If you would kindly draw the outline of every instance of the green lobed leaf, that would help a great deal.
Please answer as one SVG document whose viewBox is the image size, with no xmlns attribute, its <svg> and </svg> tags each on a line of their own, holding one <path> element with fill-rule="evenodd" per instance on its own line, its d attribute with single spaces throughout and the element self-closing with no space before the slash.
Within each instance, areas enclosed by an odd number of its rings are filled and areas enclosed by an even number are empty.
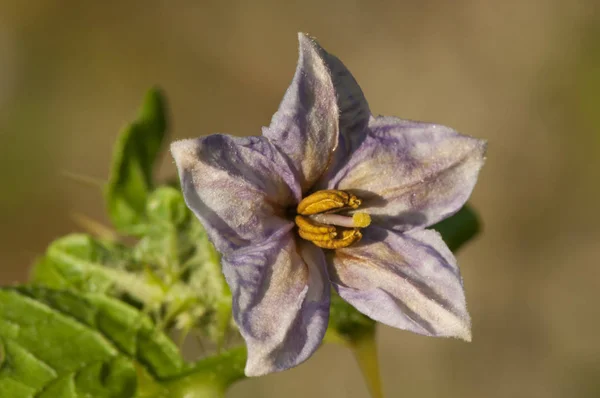
<svg viewBox="0 0 600 398">
<path fill-rule="evenodd" d="M 96 240 L 86 234 L 72 234 L 61 238 L 50 244 L 44 257 L 38 260 L 31 271 L 30 280 L 34 283 L 38 283 L 58 289 L 65 289 L 70 288 L 87 292 L 106 293 L 112 288 L 112 282 L 106 270 L 92 266 L 109 261 L 112 252 Z"/>
<path fill-rule="evenodd" d="M 219 348 L 231 323 L 231 295 L 221 271 L 220 257 L 209 240 L 203 227 L 187 207 L 180 190 L 166 186 L 157 188 L 148 198 L 146 212 L 149 222 L 144 228 L 144 235 L 133 249 L 132 257 L 139 263 L 147 264 L 147 270 L 165 289 L 167 305 L 165 322 L 175 321 L 177 328 L 186 332 L 193 328 L 214 342 Z"/>
<path fill-rule="evenodd" d="M 29 279 L 34 284 L 56 289 L 69 289 L 84 293 L 100 293 L 113 295 L 119 297 L 125 292 L 140 302 L 149 303 L 155 303 L 163 299 L 165 294 L 161 287 L 146 278 L 144 274 L 137 275 L 126 271 L 125 266 L 131 262 L 123 248 L 116 245 L 107 245 L 85 234 L 72 234 L 59 239 L 50 245 L 45 256 L 35 264 Z"/>
<path fill-rule="evenodd" d="M 84 234 L 73 234 L 59 239 L 50 245 L 45 256 L 37 262 L 30 277 L 33 283 L 59 289 L 71 289 L 83 292 L 105 293 L 119 298 L 130 297 L 153 314 L 162 327 L 175 327 L 186 333 L 193 329 L 197 330 L 215 344 L 217 349 L 222 348 L 228 329 L 232 326 L 231 309 L 231 295 L 221 271 L 220 258 L 197 219 L 193 216 L 186 206 L 181 192 L 174 188 L 164 186 L 156 188 L 148 197 L 145 213 L 149 223 L 138 225 L 138 230 L 144 234 L 139 241 L 128 246 L 112 242 L 105 242 Z"/>
<path fill-rule="evenodd" d="M 152 89 L 147 94 L 137 119 L 123 130 L 119 137 L 114 150 L 110 177 L 105 192 L 105 198 L 110 219 L 114 225 L 119 231 L 128 233 L 137 225 L 143 222 L 145 213 L 147 197 L 153 188 L 152 172 L 156 160 L 159 154 L 167 126 L 165 105 L 163 97 L 157 89 Z"/>
<path fill-rule="evenodd" d="M 198 293 L 199 299 L 206 304 L 209 310 L 201 320 L 194 326 L 203 327 L 203 333 L 216 343 L 218 350 L 223 346 L 227 331 L 233 325 L 232 314 L 232 298 L 230 290 L 222 273 L 220 255 L 210 241 L 203 227 L 195 217 L 191 217 L 191 226 L 189 230 L 190 237 L 196 244 L 196 248 L 186 262 L 186 266 L 189 270 L 189 276 L 185 279 L 188 286 Z"/>
<path fill-rule="evenodd" d="M 168 337 L 156 329 L 148 317 L 121 301 L 97 294 L 78 295 L 72 292 L 30 287 L 0 288 L 0 343 L 3 353 L 0 365 L 0 396 L 13 398 L 30 397 L 133 397 L 138 389 L 137 376 L 139 366 L 156 381 L 169 380 L 186 369 L 177 349 Z"/>
</svg>

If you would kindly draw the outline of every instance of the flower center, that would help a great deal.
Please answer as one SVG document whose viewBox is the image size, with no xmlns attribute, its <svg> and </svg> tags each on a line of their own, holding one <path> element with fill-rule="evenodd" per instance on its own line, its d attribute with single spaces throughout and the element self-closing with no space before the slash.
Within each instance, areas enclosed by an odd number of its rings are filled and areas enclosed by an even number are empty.
<svg viewBox="0 0 600 398">
<path fill-rule="evenodd" d="M 301 238 L 312 242 L 319 247 L 329 249 L 334 249 L 347 247 L 357 242 L 363 237 L 359 229 L 367 227 L 371 221 L 369 214 L 361 212 L 356 213 L 350 217 L 334 213 L 356 209 L 363 203 L 358 197 L 347 192 L 338 190 L 322 190 L 305 197 L 298 205 L 295 220 Z"/>
</svg>

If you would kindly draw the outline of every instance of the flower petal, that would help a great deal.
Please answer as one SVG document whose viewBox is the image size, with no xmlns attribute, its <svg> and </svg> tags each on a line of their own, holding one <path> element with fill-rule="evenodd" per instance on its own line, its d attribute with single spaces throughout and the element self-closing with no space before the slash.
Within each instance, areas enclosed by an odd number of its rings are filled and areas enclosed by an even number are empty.
<svg viewBox="0 0 600 398">
<path fill-rule="evenodd" d="M 323 252 L 307 242 L 295 242 L 293 235 L 288 233 L 274 237 L 261 245 L 247 247 L 223 259 L 223 271 L 233 294 L 233 316 L 248 347 L 248 358 L 245 371 L 247 376 L 257 376 L 290 368 L 306 360 L 320 345 L 328 324 L 330 291 Z"/>
<path fill-rule="evenodd" d="M 273 234 L 281 230 L 289 230 L 294 224 L 284 218 L 285 208 L 300 199 L 299 186 L 280 152 L 263 137 L 234 137 L 217 134 L 205 137 L 174 142 L 171 146 L 171 151 L 177 165 L 186 202 L 201 222 L 218 250 L 225 254 L 247 245 L 261 242 Z"/>
<path fill-rule="evenodd" d="M 263 135 L 267 137 L 289 157 L 290 163 L 294 165 L 299 176 L 302 189 L 306 190 L 323 174 L 330 162 L 338 141 L 338 111 L 335 92 L 329 71 L 315 42 L 303 34 L 299 34 L 299 58 L 295 75 L 291 84 L 288 88 L 277 112 L 273 117 L 270 126 L 263 130 Z"/>
<path fill-rule="evenodd" d="M 417 230 L 402 234 L 375 227 L 369 227 L 359 245 L 337 250 L 330 263 L 329 273 L 331 281 L 341 297 L 363 313 L 375 320 L 391 326 L 425 335 L 435 336 L 456 337 L 470 341 L 470 320 L 466 306 L 461 277 L 454 257 L 437 232 L 430 230 Z"/>
<path fill-rule="evenodd" d="M 369 124 L 369 134 L 349 161 L 328 183 L 328 188 L 348 190 L 352 191 L 364 201 L 360 211 L 366 211 L 373 216 L 373 222 L 381 226 L 399 231 L 427 227 L 453 214 L 463 206 L 473 190 L 479 171 L 483 165 L 486 145 L 484 141 L 462 135 L 447 127 L 427 123 L 408 121 L 392 117 L 372 118 Z"/>
<path fill-rule="evenodd" d="M 334 159 L 327 172 L 328 176 L 332 176 L 338 170 L 345 165 L 348 160 L 350 155 L 360 146 L 366 137 L 368 131 L 367 128 L 371 114 L 368 103 L 359 85 L 351 73 L 343 63 L 338 58 L 320 47 L 320 51 L 331 74 L 334 87 L 336 93 L 337 103 L 339 110 L 339 139 L 338 146 L 334 154 Z M 322 179 L 327 180 L 327 175 Z"/>
</svg>

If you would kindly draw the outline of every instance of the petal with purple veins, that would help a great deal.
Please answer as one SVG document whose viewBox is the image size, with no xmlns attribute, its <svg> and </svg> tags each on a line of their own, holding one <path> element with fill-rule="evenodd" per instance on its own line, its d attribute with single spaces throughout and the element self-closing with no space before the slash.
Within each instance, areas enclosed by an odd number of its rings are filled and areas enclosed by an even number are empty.
<svg viewBox="0 0 600 398">
<path fill-rule="evenodd" d="M 318 44 L 304 34 L 299 34 L 299 58 L 296 71 L 292 82 L 287 90 L 278 110 L 273 117 L 270 126 L 262 130 L 263 134 L 286 154 L 298 175 L 302 189 L 306 190 L 324 173 L 330 163 L 338 141 L 338 111 L 335 91 L 329 71 L 323 59 Z"/>
<path fill-rule="evenodd" d="M 328 182 L 328 188 L 349 190 L 364 200 L 361 210 L 371 214 L 375 224 L 399 231 L 426 227 L 450 216 L 459 210 L 470 196 L 485 158 L 485 142 L 458 133 L 448 127 L 420 122 L 407 121 L 392 117 L 372 118 L 369 124 L 369 134 L 345 166 L 338 171 Z"/>
<path fill-rule="evenodd" d="M 187 204 L 201 222 L 220 253 L 226 254 L 245 246 L 262 242 L 270 236 L 282 230 L 287 231 L 293 227 L 293 223 L 285 218 L 286 207 L 298 202 L 301 195 L 299 185 L 280 152 L 263 137 L 234 137 L 223 135 L 211 135 L 211 136 L 174 142 L 170 148 L 178 168 L 183 192 Z"/>
<path fill-rule="evenodd" d="M 326 64 L 330 70 L 337 97 L 337 102 L 340 114 L 339 118 L 340 138 L 339 146 L 343 145 L 343 154 L 347 156 L 351 154 L 360 144 L 366 133 L 366 128 L 371 115 L 369 106 L 360 87 L 351 73 L 341 61 L 333 55 L 328 53 L 323 50 Z"/>
<path fill-rule="evenodd" d="M 329 269 L 330 279 L 340 296 L 360 311 L 375 320 L 391 326 L 421 334 L 433 336 L 456 337 L 470 341 L 470 320 L 467 310 L 461 277 L 454 257 L 437 232 L 430 230 L 417 230 L 402 234 L 375 227 L 370 227 L 364 230 L 365 235 L 359 245 L 337 250 L 330 260 Z"/>
<path fill-rule="evenodd" d="M 321 250 L 306 242 L 296 242 L 291 234 L 284 234 L 272 238 L 260 245 L 249 246 L 223 259 L 223 271 L 233 295 L 233 312 L 234 318 L 247 345 L 248 357 L 245 371 L 248 376 L 257 376 L 290 368 L 303 362 L 319 347 L 327 327 L 329 312 L 329 287 L 324 256 Z"/>
<path fill-rule="evenodd" d="M 335 151 L 333 160 L 326 174 L 322 179 L 318 186 L 323 187 L 322 182 L 326 180 L 347 163 L 350 156 L 362 143 L 366 137 L 368 131 L 367 128 L 371 115 L 368 103 L 360 87 L 352 74 L 340 59 L 319 47 L 326 64 L 330 71 L 333 83 L 336 93 L 337 103 L 339 110 L 339 140 L 337 149 Z"/>
</svg>

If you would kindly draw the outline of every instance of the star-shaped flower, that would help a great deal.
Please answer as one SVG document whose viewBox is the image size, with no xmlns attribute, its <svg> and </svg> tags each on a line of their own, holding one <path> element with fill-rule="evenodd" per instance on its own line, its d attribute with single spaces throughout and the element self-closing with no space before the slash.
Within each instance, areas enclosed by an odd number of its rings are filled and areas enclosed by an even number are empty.
<svg viewBox="0 0 600 398">
<path fill-rule="evenodd" d="M 457 212 L 469 198 L 484 160 L 485 142 L 456 133 L 448 127 L 390 117 L 373 117 L 359 86 L 344 65 L 307 36 L 299 34 L 299 60 L 294 78 L 270 124 L 259 137 L 236 137 L 219 134 L 172 143 L 171 149 L 179 171 L 186 202 L 199 219 L 222 257 L 223 271 L 233 295 L 233 316 L 248 347 L 247 375 L 256 376 L 293 367 L 306 360 L 320 345 L 328 323 L 331 285 L 350 304 L 376 321 L 424 335 L 449 336 L 470 340 L 470 320 L 466 307 L 461 277 L 454 257 L 437 232 L 425 228 Z"/>
</svg>

